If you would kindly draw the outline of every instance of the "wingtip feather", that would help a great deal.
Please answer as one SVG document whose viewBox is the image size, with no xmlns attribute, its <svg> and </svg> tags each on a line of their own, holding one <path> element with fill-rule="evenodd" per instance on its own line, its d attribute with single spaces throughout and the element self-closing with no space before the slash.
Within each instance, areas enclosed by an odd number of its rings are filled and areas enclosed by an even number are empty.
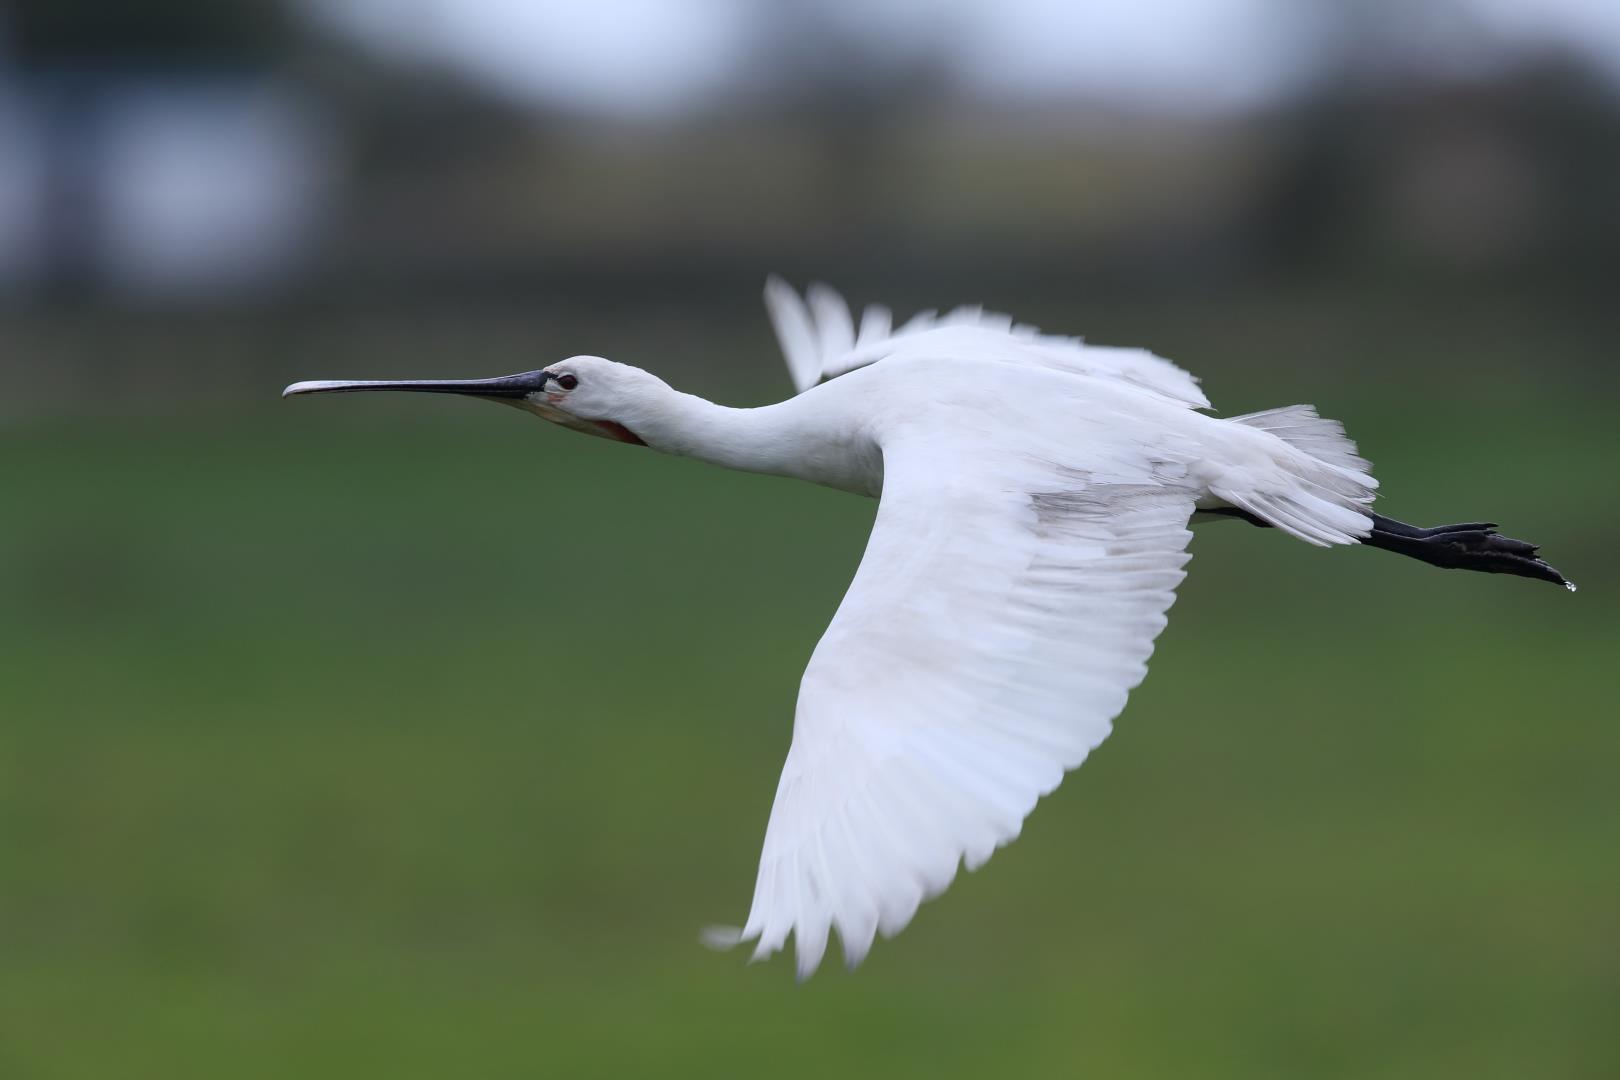
<svg viewBox="0 0 1620 1080">
<path fill-rule="evenodd" d="M 710 925 L 700 929 L 699 940 L 703 946 L 715 951 L 728 951 L 741 944 L 744 939 L 742 928 L 724 925 Z"/>
</svg>

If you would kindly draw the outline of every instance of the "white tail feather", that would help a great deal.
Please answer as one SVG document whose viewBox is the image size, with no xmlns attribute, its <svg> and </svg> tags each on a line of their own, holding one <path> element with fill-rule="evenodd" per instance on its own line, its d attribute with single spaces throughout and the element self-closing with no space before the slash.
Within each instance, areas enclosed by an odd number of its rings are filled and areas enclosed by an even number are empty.
<svg viewBox="0 0 1620 1080">
<path fill-rule="evenodd" d="M 1278 408 L 1230 418 L 1234 422 L 1270 432 L 1297 448 L 1324 462 L 1353 473 L 1366 474 L 1371 464 L 1359 455 L 1356 445 L 1349 437 L 1340 421 L 1320 417 L 1312 405 L 1302 404 Z"/>
<path fill-rule="evenodd" d="M 1320 417 L 1311 405 L 1296 405 L 1230 418 L 1234 422 L 1266 432 L 1281 442 L 1274 457 L 1284 476 L 1281 483 L 1264 487 L 1214 488 L 1216 495 L 1308 543 L 1320 546 L 1357 542 L 1369 534 L 1372 521 L 1366 509 L 1373 501 L 1378 483 L 1370 473 L 1370 463 L 1362 457 L 1338 421 Z"/>
</svg>

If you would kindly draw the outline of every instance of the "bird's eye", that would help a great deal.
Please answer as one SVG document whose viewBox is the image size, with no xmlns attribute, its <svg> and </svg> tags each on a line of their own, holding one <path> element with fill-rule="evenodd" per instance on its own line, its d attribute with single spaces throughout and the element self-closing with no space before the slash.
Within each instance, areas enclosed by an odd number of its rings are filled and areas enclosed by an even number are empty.
<svg viewBox="0 0 1620 1080">
<path fill-rule="evenodd" d="M 573 390 L 578 384 L 578 378 L 572 374 L 563 374 L 557 377 L 557 382 L 560 387 L 565 390 Z"/>
</svg>

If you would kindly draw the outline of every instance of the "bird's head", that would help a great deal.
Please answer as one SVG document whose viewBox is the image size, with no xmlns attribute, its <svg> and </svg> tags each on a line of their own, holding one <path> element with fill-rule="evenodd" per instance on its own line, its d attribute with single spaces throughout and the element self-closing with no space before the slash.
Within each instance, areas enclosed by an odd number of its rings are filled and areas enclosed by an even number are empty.
<svg viewBox="0 0 1620 1080">
<path fill-rule="evenodd" d="M 390 390 L 467 395 L 516 406 L 569 429 L 642 446 L 645 441 L 635 433 L 635 423 L 645 404 L 668 386 L 647 371 L 596 356 L 581 354 L 541 369 L 510 376 L 469 380 L 311 381 L 293 383 L 284 390 L 283 397 L 316 393 Z"/>
</svg>

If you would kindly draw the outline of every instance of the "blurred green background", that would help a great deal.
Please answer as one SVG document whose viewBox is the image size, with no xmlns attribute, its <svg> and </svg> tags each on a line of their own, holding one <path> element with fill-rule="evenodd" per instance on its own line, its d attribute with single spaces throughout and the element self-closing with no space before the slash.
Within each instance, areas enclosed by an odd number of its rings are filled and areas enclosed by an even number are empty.
<svg viewBox="0 0 1620 1080">
<path fill-rule="evenodd" d="M 169 4 L 111 30 L 93 5 L 21 3 L 10 16 L 0 124 L 0 303 L 0 444 L 7 527 L 0 531 L 0 1077 L 925 1075 L 1610 1077 L 1620 1075 L 1620 734 L 1612 701 L 1620 499 L 1613 360 L 1617 121 L 1612 86 L 1577 53 L 1536 47 L 1469 69 L 1412 47 L 1398 7 L 1332 28 L 1303 80 L 1262 101 L 1217 110 L 1058 87 L 1037 103 L 980 98 L 942 73 L 946 53 L 832 64 L 853 16 L 798 3 L 740 55 L 735 91 L 651 117 L 516 98 L 467 72 L 412 66 L 292 7 L 242 5 L 268 29 L 226 32 Z M 742 920 L 804 663 L 858 561 L 874 505 L 843 494 L 661 458 L 471 402 L 407 397 L 275 400 L 294 377 L 495 375 L 599 351 L 729 403 L 764 403 L 788 390 L 756 293 L 773 268 L 905 308 L 977 301 L 1100 342 L 1145 345 L 1194 369 L 1223 413 L 1308 401 L 1345 422 L 1379 470 L 1387 514 L 1423 524 L 1488 518 L 1537 543 L 1582 589 L 1442 571 L 1372 550 L 1320 551 L 1235 524 L 1202 528 L 1170 625 L 1115 734 L 981 873 L 966 875 L 852 976 L 832 961 L 810 982 L 698 946 L 699 927 Z M 158 143 L 201 167 L 79 180 L 120 110 L 150 91 L 241 127 L 225 70 L 298 101 L 320 182 L 264 231 L 199 228 L 190 247 L 165 246 L 208 213 L 215 157 L 146 115 L 129 152 Z M 1469 5 L 1447 5 L 1450 44 L 1467 36 Z M 264 209 L 246 199 L 217 220 L 237 224 Z"/>
</svg>

